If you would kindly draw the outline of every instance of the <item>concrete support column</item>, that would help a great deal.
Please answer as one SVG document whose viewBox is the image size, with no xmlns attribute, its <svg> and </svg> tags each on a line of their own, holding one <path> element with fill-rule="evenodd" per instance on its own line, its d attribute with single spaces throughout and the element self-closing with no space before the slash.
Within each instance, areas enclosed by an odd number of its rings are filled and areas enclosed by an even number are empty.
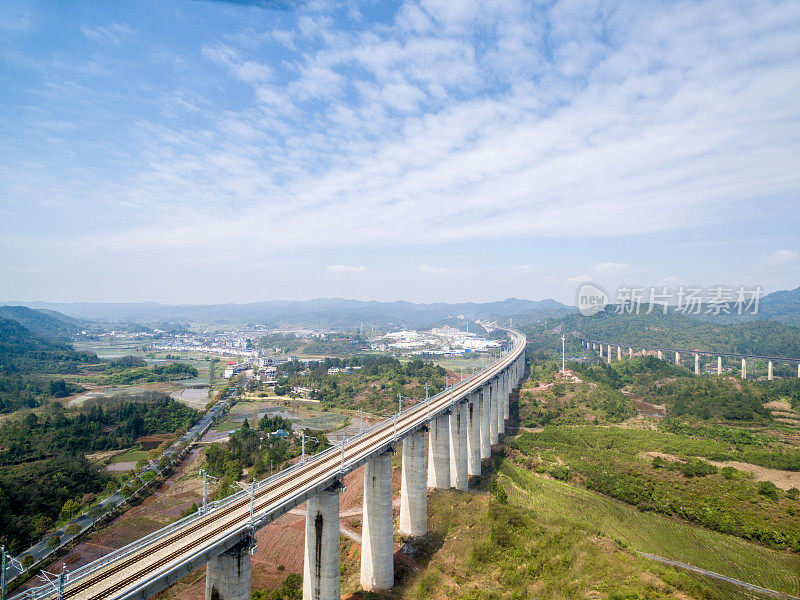
<svg viewBox="0 0 800 600">
<path fill-rule="evenodd" d="M 303 600 L 339 600 L 341 596 L 340 581 L 340 534 L 339 511 L 339 489 L 337 485 L 335 488 L 322 491 L 307 501 L 305 548 L 303 582 Z"/>
<path fill-rule="evenodd" d="M 663 353 L 660 349 L 659 351 L 658 349 L 657 354 L 659 360 L 663 360 Z"/>
<path fill-rule="evenodd" d="M 768 361 L 768 378 L 769 382 L 774 380 L 773 367 L 773 361 L 769 360 L 771 361 Z"/>
<path fill-rule="evenodd" d="M 207 562 L 205 600 L 249 600 L 251 596 L 251 565 L 249 549 L 247 543 L 240 543 Z M 338 555 L 338 536 L 337 538 L 337 557 Z"/>
<path fill-rule="evenodd" d="M 426 442 L 426 431 L 417 431 L 403 438 L 400 503 L 399 532 L 404 535 L 415 536 L 421 536 L 427 534 Z"/>
<path fill-rule="evenodd" d="M 718 356 L 717 361 L 717 374 L 718 376 L 722 375 L 722 361 L 721 356 Z"/>
<path fill-rule="evenodd" d="M 491 445 L 497 444 L 499 440 L 498 433 L 498 418 L 499 390 L 500 385 L 499 378 L 495 378 L 490 388 L 490 420 L 489 424 L 490 440 Z"/>
<path fill-rule="evenodd" d="M 507 400 L 508 396 L 507 391 L 507 377 L 505 372 L 498 376 L 498 386 L 497 417 L 498 437 L 505 433 L 505 417 Z"/>
<path fill-rule="evenodd" d="M 480 415 L 480 455 L 481 459 L 489 458 L 491 454 L 490 423 L 490 401 L 492 384 L 490 383 L 481 388 Z"/>
<path fill-rule="evenodd" d="M 798 363 L 798 378 L 800 378 L 800 363 Z"/>
<path fill-rule="evenodd" d="M 390 589 L 394 582 L 393 559 L 393 528 L 391 468 L 391 452 L 386 452 L 368 461 L 365 466 L 363 510 L 360 583 L 364 590 L 383 590 Z"/>
<path fill-rule="evenodd" d="M 622 358 L 622 350 L 620 346 L 617 346 L 617 360 L 621 360 Z"/>
<path fill-rule="evenodd" d="M 468 476 L 481 476 L 480 413 L 480 392 L 475 392 L 470 395 L 470 399 L 466 405 L 467 417 L 467 443 L 468 465 Z"/>
<path fill-rule="evenodd" d="M 451 411 L 449 422 L 450 456 L 450 487 L 460 490 L 466 491 L 468 488 L 468 465 L 467 442 L 467 408 L 465 403 L 458 403 Z"/>
<path fill-rule="evenodd" d="M 694 371 L 695 375 L 700 375 L 700 371 L 699 354 L 695 353 L 694 356 Z"/>
<path fill-rule="evenodd" d="M 680 354 L 681 353 L 677 352 L 675 354 L 675 364 L 678 366 L 682 365 L 681 364 L 681 359 Z"/>
<path fill-rule="evenodd" d="M 746 380 L 747 376 L 746 359 L 742 357 L 741 364 L 741 378 Z"/>
<path fill-rule="evenodd" d="M 629 347 L 628 350 L 628 355 L 629 359 L 632 359 L 633 357 L 633 351 L 632 347 Z"/>
<path fill-rule="evenodd" d="M 431 421 L 429 428 L 428 461 L 427 488 L 450 489 L 450 452 L 449 429 L 449 415 L 445 414 Z"/>
<path fill-rule="evenodd" d="M 610 364 L 612 361 L 612 352 L 611 347 L 609 344 L 607 347 L 607 362 Z"/>
<path fill-rule="evenodd" d="M 505 379 L 506 385 L 506 389 L 504 397 L 503 408 L 503 421 L 508 420 L 510 413 L 510 398 L 512 390 L 516 387 L 516 377 L 510 373 L 506 373 Z M 505 430 L 505 425 L 503 425 L 503 433 Z"/>
</svg>

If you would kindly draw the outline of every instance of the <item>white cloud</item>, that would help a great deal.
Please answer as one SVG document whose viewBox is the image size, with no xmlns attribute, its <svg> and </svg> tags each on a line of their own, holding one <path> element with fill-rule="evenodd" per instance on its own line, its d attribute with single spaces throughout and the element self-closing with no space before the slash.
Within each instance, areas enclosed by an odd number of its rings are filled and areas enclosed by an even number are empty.
<svg viewBox="0 0 800 600">
<path fill-rule="evenodd" d="M 567 278 L 567 282 L 570 283 L 581 283 L 591 281 L 591 277 L 589 275 L 583 274 Z"/>
<path fill-rule="evenodd" d="M 107 27 L 82 27 L 81 30 L 86 38 L 97 43 L 119 46 L 125 39 L 132 37 L 135 33 L 128 25 L 117 23 L 113 23 Z"/>
<path fill-rule="evenodd" d="M 783 249 L 785 250 L 780 250 L 773 253 L 767 257 L 768 262 L 779 265 L 789 263 L 797 260 L 800 256 L 799 252 Z"/>
<path fill-rule="evenodd" d="M 444 274 L 448 272 L 448 269 L 440 267 L 436 267 L 425 264 L 420 265 L 418 270 L 422 273 L 427 274 Z"/>
<path fill-rule="evenodd" d="M 593 272 L 604 275 L 615 275 L 632 271 L 633 267 L 626 263 L 603 262 L 593 267 Z"/>
<path fill-rule="evenodd" d="M 367 269 L 366 269 L 365 265 L 356 266 L 350 265 L 336 264 L 334 265 L 329 265 L 325 267 L 325 270 L 330 273 L 339 274 L 361 274 L 365 273 Z"/>
</svg>

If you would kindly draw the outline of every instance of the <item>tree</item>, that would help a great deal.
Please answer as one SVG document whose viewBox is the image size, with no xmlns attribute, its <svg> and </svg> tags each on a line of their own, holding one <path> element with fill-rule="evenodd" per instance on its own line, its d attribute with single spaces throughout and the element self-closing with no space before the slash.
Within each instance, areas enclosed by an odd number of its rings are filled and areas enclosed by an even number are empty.
<svg viewBox="0 0 800 600">
<path fill-rule="evenodd" d="M 56 535 L 54 535 L 49 538 L 46 545 L 48 549 L 52 549 L 56 548 L 60 545 L 61 541 L 61 540 L 60 536 Z"/>
<path fill-rule="evenodd" d="M 79 513 L 82 507 L 79 503 L 72 499 L 68 499 L 63 505 L 59 514 L 59 521 L 70 521 L 73 517 Z"/>
<path fill-rule="evenodd" d="M 41 514 L 34 518 L 33 524 L 36 535 L 41 535 L 45 533 L 52 527 L 53 523 L 52 517 L 43 514 Z"/>
</svg>

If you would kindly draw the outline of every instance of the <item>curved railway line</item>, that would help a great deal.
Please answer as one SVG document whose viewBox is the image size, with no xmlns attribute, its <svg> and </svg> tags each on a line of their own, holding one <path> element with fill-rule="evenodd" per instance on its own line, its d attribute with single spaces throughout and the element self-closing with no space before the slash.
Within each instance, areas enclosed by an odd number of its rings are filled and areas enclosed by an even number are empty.
<svg viewBox="0 0 800 600">
<path fill-rule="evenodd" d="M 405 435 L 425 425 L 433 418 L 444 412 L 454 403 L 462 401 L 505 369 L 524 352 L 525 338 L 517 332 L 508 330 L 513 344 L 508 352 L 485 370 L 431 398 L 385 420 L 346 443 L 310 459 L 307 463 L 256 485 L 252 501 L 250 492 L 239 492 L 237 499 L 208 512 L 167 534 L 174 524 L 131 544 L 130 549 L 123 549 L 83 567 L 66 579 L 61 598 L 87 600 L 116 600 L 135 596 L 142 597 L 141 591 L 161 579 L 168 580 L 170 575 L 204 551 L 225 540 L 242 536 L 250 527 L 259 528 L 278 517 L 290 508 L 304 501 L 310 493 L 328 485 L 402 439 Z M 56 589 L 43 586 L 16 596 L 18 600 L 25 598 L 57 598 Z M 251 521 L 251 500 L 253 504 L 253 521 Z"/>
</svg>

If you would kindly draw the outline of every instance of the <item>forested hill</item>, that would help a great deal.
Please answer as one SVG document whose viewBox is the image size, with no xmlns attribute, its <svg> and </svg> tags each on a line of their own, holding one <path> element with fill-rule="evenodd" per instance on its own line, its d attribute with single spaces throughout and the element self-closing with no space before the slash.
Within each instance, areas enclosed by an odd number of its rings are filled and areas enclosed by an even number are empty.
<svg viewBox="0 0 800 600">
<path fill-rule="evenodd" d="M 69 344 L 36 336 L 15 320 L 0 317 L 0 373 L 28 372 L 47 373 L 60 373 L 73 371 L 78 365 L 98 362 L 97 355 L 75 351 Z"/>
<path fill-rule="evenodd" d="M 68 339 L 88 326 L 88 324 L 58 312 L 50 310 L 37 310 L 22 306 L 0 306 L 0 318 L 14 320 L 24 327 L 33 334 L 43 338 Z"/>
<path fill-rule="evenodd" d="M 590 317 L 571 315 L 562 320 L 566 331 L 577 331 L 582 337 L 623 345 L 666 347 L 749 354 L 793 357 L 800 358 L 800 329 L 779 321 L 756 321 L 727 325 L 700 321 L 681 314 L 655 311 L 650 314 L 617 314 L 610 308 L 603 312 Z"/>
</svg>

